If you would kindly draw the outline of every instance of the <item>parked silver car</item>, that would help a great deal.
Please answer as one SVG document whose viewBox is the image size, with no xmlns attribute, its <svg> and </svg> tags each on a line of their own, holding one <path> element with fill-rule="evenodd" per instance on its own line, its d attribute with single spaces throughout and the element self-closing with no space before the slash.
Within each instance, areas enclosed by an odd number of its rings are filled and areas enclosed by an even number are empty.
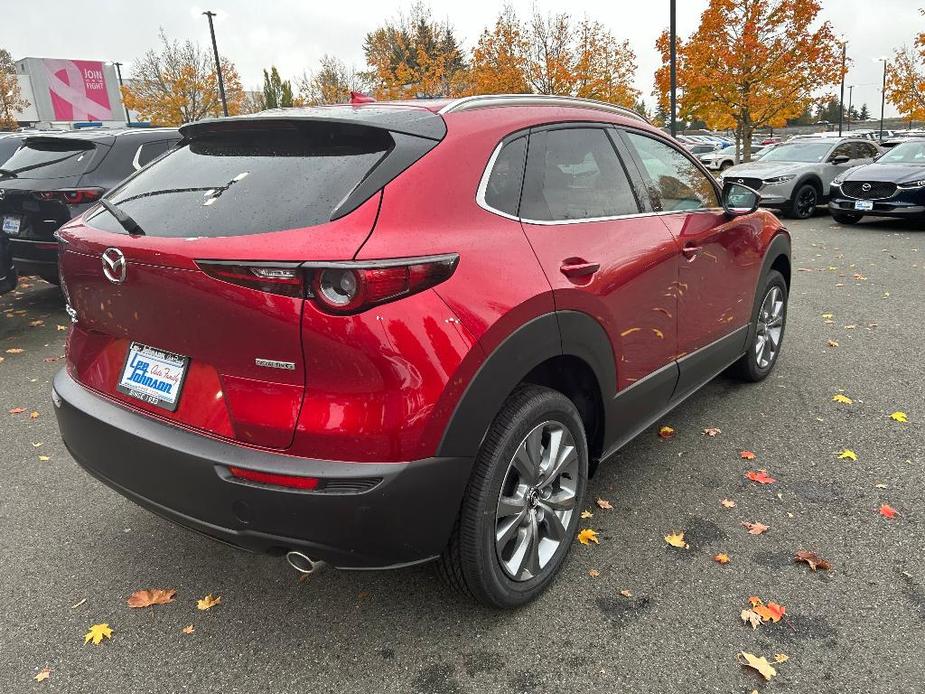
<svg viewBox="0 0 925 694">
<path fill-rule="evenodd" d="M 703 154 L 698 157 L 705 167 L 714 171 L 724 171 L 735 165 L 736 149 L 735 145 L 731 145 L 715 151 Z M 761 155 L 765 150 L 767 146 L 757 145 L 753 144 L 751 152 L 753 159 Z"/>
<path fill-rule="evenodd" d="M 852 167 L 870 163 L 880 150 L 876 144 L 868 140 L 848 137 L 844 138 L 820 137 L 792 140 L 772 148 L 755 161 L 731 167 L 722 174 L 722 180 L 743 184 L 761 193 L 761 206 L 779 209 L 782 213 L 801 219 L 809 218 L 818 206 L 826 201 L 830 193 L 830 183 L 836 176 Z"/>
</svg>

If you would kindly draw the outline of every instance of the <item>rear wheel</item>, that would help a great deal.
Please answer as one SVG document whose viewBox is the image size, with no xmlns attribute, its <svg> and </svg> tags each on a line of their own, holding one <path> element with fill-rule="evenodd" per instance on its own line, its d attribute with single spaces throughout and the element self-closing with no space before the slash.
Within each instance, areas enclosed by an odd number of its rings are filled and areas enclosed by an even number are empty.
<svg viewBox="0 0 925 694">
<path fill-rule="evenodd" d="M 840 213 L 832 213 L 832 217 L 835 222 L 846 225 L 852 225 L 858 223 L 862 219 L 863 215 Z"/>
<path fill-rule="evenodd" d="M 789 214 L 798 219 L 809 219 L 814 213 L 816 208 L 819 203 L 819 194 L 815 186 L 809 183 L 805 183 L 798 187 L 794 192 L 790 205 Z"/>
<path fill-rule="evenodd" d="M 561 567 L 575 535 L 588 476 L 588 450 L 582 422 L 573 402 L 557 391 L 538 386 L 526 385 L 520 387 L 511 395 L 494 421 L 477 458 L 457 522 L 449 543 L 439 562 L 440 573 L 451 586 L 488 605 L 505 608 L 517 607 L 533 600 L 551 583 Z"/>
<path fill-rule="evenodd" d="M 784 277 L 777 270 L 770 270 L 759 292 L 761 299 L 751 324 L 747 351 L 731 368 L 732 374 L 744 381 L 757 382 L 767 377 L 773 368 L 778 358 L 782 344 L 786 322 L 788 290 Z"/>
<path fill-rule="evenodd" d="M 725 172 L 725 171 L 733 166 L 733 163 L 729 161 L 724 161 L 720 166 L 720 170 L 721 172 Z"/>
</svg>

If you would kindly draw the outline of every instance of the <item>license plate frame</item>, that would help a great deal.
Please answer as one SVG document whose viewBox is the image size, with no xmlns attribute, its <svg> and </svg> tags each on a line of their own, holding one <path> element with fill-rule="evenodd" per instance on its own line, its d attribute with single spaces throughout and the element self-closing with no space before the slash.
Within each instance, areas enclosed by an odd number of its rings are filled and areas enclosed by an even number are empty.
<svg viewBox="0 0 925 694">
<path fill-rule="evenodd" d="M 12 215 L 8 214 L 3 216 L 2 225 L 2 231 L 9 236 L 18 236 L 21 230 L 22 222 L 22 218 L 18 215 Z"/>
<path fill-rule="evenodd" d="M 133 341 L 129 346 L 116 389 L 123 394 L 167 411 L 174 412 L 178 407 L 182 389 L 189 366 L 189 357 Z"/>
<path fill-rule="evenodd" d="M 857 211 L 872 211 L 874 207 L 874 203 L 871 201 L 861 200 L 857 200 L 854 204 L 854 209 Z"/>
</svg>

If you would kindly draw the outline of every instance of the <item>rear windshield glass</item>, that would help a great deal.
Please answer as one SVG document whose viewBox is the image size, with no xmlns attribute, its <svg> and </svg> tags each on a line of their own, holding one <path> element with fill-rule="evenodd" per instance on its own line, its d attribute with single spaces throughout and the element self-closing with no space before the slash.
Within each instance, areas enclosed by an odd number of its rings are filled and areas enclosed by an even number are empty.
<svg viewBox="0 0 925 694">
<path fill-rule="evenodd" d="M 18 178 L 33 179 L 47 179 L 79 176 L 86 171 L 95 157 L 96 147 L 93 142 L 61 139 L 27 140 L 2 166 L 5 173 Z"/>
<path fill-rule="evenodd" d="M 394 141 L 386 131 L 361 126 L 320 124 L 316 122 L 263 130 L 243 130 L 205 135 L 188 142 L 123 183 L 109 198 L 137 222 L 147 235 L 181 237 L 246 235 L 315 225 L 329 221 L 336 207 L 389 151 Z M 116 232 L 125 231 L 107 211 L 100 209 L 88 219 L 93 226 Z"/>
<path fill-rule="evenodd" d="M 21 143 L 21 139 L 12 137 L 5 138 L 0 136 L 0 166 L 1 168 Z"/>
</svg>

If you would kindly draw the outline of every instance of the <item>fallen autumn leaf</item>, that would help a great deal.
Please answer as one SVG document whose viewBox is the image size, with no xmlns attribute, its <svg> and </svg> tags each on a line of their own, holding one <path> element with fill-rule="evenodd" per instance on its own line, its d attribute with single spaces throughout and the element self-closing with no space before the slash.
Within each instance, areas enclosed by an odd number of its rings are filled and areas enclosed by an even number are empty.
<svg viewBox="0 0 925 694">
<path fill-rule="evenodd" d="M 765 657 L 758 657 L 750 653 L 742 651 L 737 654 L 737 659 L 740 664 L 753 668 L 761 674 L 765 680 L 770 681 L 777 673 L 776 669 L 769 663 Z"/>
<path fill-rule="evenodd" d="M 730 499 L 725 498 L 720 502 L 723 507 L 728 508 L 735 508 L 736 506 L 736 502 Z"/>
<path fill-rule="evenodd" d="M 749 534 L 758 535 L 762 534 L 768 530 L 770 526 L 765 525 L 759 522 L 752 523 L 748 522 L 742 522 L 741 525 L 747 529 Z"/>
<path fill-rule="evenodd" d="M 897 515 L 897 511 L 888 504 L 883 504 L 880 506 L 879 513 L 885 518 L 890 519 L 894 519 Z"/>
<path fill-rule="evenodd" d="M 907 413 L 900 411 L 896 411 L 891 414 L 890 417 L 893 420 L 902 423 L 908 422 Z"/>
<path fill-rule="evenodd" d="M 89 630 L 85 636 L 84 644 L 92 642 L 95 645 L 99 645 L 104 638 L 111 639 L 113 631 L 106 622 L 101 624 L 95 624 L 90 627 Z"/>
<path fill-rule="evenodd" d="M 197 609 L 203 611 L 208 610 L 216 605 L 221 604 L 221 597 L 217 596 L 213 597 L 212 594 L 208 594 L 208 595 L 201 599 L 197 600 Z"/>
<path fill-rule="evenodd" d="M 33 679 L 37 682 L 41 682 L 48 679 L 50 676 L 51 672 L 50 668 L 46 667 L 36 674 Z"/>
<path fill-rule="evenodd" d="M 747 460 L 752 460 L 756 458 L 756 454 L 749 450 L 744 450 L 740 452 L 740 458 Z"/>
<path fill-rule="evenodd" d="M 730 562 L 730 558 L 729 558 L 728 554 L 722 553 L 717 553 L 713 558 L 713 560 L 720 564 L 724 565 Z"/>
<path fill-rule="evenodd" d="M 689 545 L 684 541 L 684 531 L 679 533 L 670 533 L 664 537 L 665 542 L 671 546 L 678 548 L 688 549 Z"/>
<path fill-rule="evenodd" d="M 662 426 L 658 431 L 658 435 L 663 439 L 667 439 L 671 438 L 675 435 L 675 431 L 672 427 L 668 426 Z"/>
<path fill-rule="evenodd" d="M 848 449 L 844 449 L 837 455 L 838 459 L 848 459 L 853 461 L 857 461 L 858 457 L 856 453 L 852 450 Z"/>
<path fill-rule="evenodd" d="M 794 562 L 803 562 L 809 565 L 810 569 L 815 572 L 817 569 L 828 570 L 832 567 L 829 562 L 819 557 L 814 552 L 801 550 L 797 552 L 794 558 Z"/>
<path fill-rule="evenodd" d="M 604 510 L 612 510 L 613 508 L 609 501 L 599 497 L 596 500 L 596 505 L 600 508 Z"/>
<path fill-rule="evenodd" d="M 134 592 L 127 600 L 128 606 L 134 608 L 142 608 L 154 605 L 161 605 L 173 602 L 176 593 L 176 589 L 142 589 Z"/>
<path fill-rule="evenodd" d="M 849 405 L 853 404 L 853 400 L 850 398 L 840 393 L 836 393 L 832 398 L 832 401 L 837 403 Z"/>
<path fill-rule="evenodd" d="M 756 471 L 749 471 L 745 473 L 745 477 L 754 482 L 761 484 L 770 484 L 776 482 L 776 479 L 770 476 L 764 469 Z"/>
</svg>

